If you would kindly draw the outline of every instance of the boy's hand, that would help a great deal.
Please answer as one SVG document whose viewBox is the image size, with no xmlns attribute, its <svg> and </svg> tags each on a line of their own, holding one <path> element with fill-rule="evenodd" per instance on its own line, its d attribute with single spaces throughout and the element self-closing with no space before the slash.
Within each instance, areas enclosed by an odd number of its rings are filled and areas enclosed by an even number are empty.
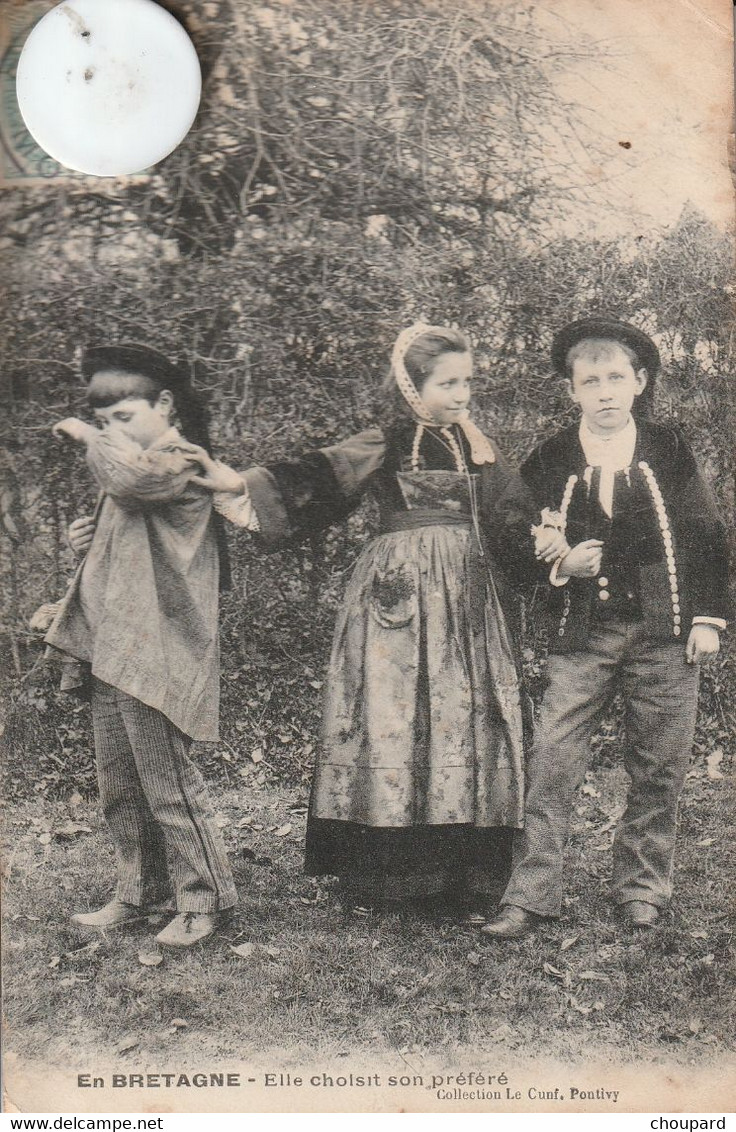
<svg viewBox="0 0 736 1132">
<path fill-rule="evenodd" d="M 29 626 L 33 631 L 47 632 L 60 609 L 61 601 L 51 603 L 45 603 L 36 610 L 31 617 L 29 622 Z"/>
<path fill-rule="evenodd" d="M 83 516 L 73 521 L 70 526 L 67 533 L 67 538 L 70 545 L 75 554 L 80 556 L 88 550 L 92 542 L 96 526 L 95 519 L 91 516 Z"/>
<path fill-rule="evenodd" d="M 535 555 L 537 560 L 550 564 L 563 557 L 571 550 L 563 533 L 552 527 L 540 527 L 533 528 L 535 539 Z"/>
<path fill-rule="evenodd" d="M 96 434 L 98 431 L 94 426 L 82 421 L 78 418 L 70 417 L 56 423 L 52 428 L 52 433 L 57 437 L 67 436 L 71 439 L 78 442 L 87 442 L 91 436 Z"/>
<path fill-rule="evenodd" d="M 710 625 L 698 623 L 692 626 L 688 638 L 685 651 L 685 656 L 687 664 L 695 664 L 708 660 L 717 655 L 720 648 L 720 640 L 718 628 Z"/>
<path fill-rule="evenodd" d="M 189 481 L 213 492 L 220 492 L 237 495 L 243 494 L 245 487 L 242 477 L 227 465 L 210 457 L 203 448 L 198 451 L 197 458 L 204 469 L 204 475 L 191 477 Z"/>
<path fill-rule="evenodd" d="M 589 539 L 577 544 L 562 560 L 558 568 L 557 576 L 561 579 L 568 577 L 587 578 L 594 577 L 600 572 L 602 557 L 603 542 L 596 539 Z"/>
</svg>

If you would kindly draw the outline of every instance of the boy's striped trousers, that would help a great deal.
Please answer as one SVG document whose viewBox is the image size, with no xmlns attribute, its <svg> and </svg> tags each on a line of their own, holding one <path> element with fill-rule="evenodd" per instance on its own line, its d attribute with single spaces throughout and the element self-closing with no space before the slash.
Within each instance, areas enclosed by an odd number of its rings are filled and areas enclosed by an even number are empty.
<svg viewBox="0 0 736 1132">
<path fill-rule="evenodd" d="M 92 709 L 99 788 L 104 815 L 115 846 L 118 874 L 117 899 L 135 905 L 146 905 L 175 894 L 177 912 L 212 913 L 235 905 L 237 898 L 223 840 L 215 822 L 203 778 L 188 756 L 190 742 L 163 714 L 115 688 L 96 679 L 93 684 Z"/>
</svg>

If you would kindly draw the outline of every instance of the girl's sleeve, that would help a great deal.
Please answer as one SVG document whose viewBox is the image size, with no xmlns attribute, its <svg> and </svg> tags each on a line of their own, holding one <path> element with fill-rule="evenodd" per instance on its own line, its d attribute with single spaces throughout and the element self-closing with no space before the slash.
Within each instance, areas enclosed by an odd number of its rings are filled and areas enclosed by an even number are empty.
<svg viewBox="0 0 736 1132">
<path fill-rule="evenodd" d="M 87 447 L 87 462 L 98 485 L 105 493 L 116 499 L 152 504 L 177 500 L 185 491 L 192 476 L 202 471 L 194 447 L 183 440 L 145 450 L 139 445 L 120 436 L 100 432 L 91 437 Z"/>
<path fill-rule="evenodd" d="M 540 506 L 530 487 L 518 470 L 509 466 L 496 449 L 497 461 L 484 469 L 481 513 L 484 538 L 492 555 L 515 586 L 522 587 L 537 583 L 549 567 L 541 567 L 535 556 L 531 527 L 540 520 Z"/>
<path fill-rule="evenodd" d="M 236 497 L 242 515 L 251 516 L 247 522 L 240 521 L 221 509 L 218 501 L 215 505 L 224 516 L 239 525 L 258 532 L 260 540 L 269 548 L 276 548 L 339 521 L 355 509 L 371 476 L 382 466 L 385 454 L 385 439 L 380 429 L 371 429 L 362 432 L 338 444 L 307 453 L 295 461 L 284 461 L 249 469 L 243 475 L 246 490 L 244 496 Z"/>
<path fill-rule="evenodd" d="M 239 495 L 220 492 L 213 494 L 213 502 L 214 510 L 236 527 L 258 533 L 260 529 L 259 521 L 249 493 L 247 488 Z"/>
</svg>

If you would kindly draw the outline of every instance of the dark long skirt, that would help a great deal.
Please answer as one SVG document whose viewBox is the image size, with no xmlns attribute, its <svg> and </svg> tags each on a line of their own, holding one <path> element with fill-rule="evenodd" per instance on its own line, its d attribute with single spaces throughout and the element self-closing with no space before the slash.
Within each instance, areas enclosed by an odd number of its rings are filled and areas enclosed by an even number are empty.
<svg viewBox="0 0 736 1132">
<path fill-rule="evenodd" d="M 359 902 L 403 901 L 431 897 L 450 897 L 460 902 L 492 904 L 499 900 L 510 877 L 513 830 L 503 827 L 480 829 L 467 825 L 414 826 L 407 828 L 377 828 L 350 822 L 319 819 L 310 816 L 307 827 L 305 872 L 310 876 L 338 875 Z"/>
</svg>

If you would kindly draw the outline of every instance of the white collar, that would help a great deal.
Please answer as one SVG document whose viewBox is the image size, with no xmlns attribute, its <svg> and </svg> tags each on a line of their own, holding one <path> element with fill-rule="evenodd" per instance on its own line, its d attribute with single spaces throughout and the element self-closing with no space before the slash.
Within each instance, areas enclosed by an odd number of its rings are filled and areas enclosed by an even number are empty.
<svg viewBox="0 0 736 1132">
<path fill-rule="evenodd" d="M 634 419 L 631 415 L 624 428 L 609 436 L 602 436 L 592 431 L 585 420 L 581 418 L 579 438 L 588 466 L 601 467 L 610 470 L 621 470 L 630 466 L 633 460 L 637 437 L 637 431 Z"/>
</svg>

